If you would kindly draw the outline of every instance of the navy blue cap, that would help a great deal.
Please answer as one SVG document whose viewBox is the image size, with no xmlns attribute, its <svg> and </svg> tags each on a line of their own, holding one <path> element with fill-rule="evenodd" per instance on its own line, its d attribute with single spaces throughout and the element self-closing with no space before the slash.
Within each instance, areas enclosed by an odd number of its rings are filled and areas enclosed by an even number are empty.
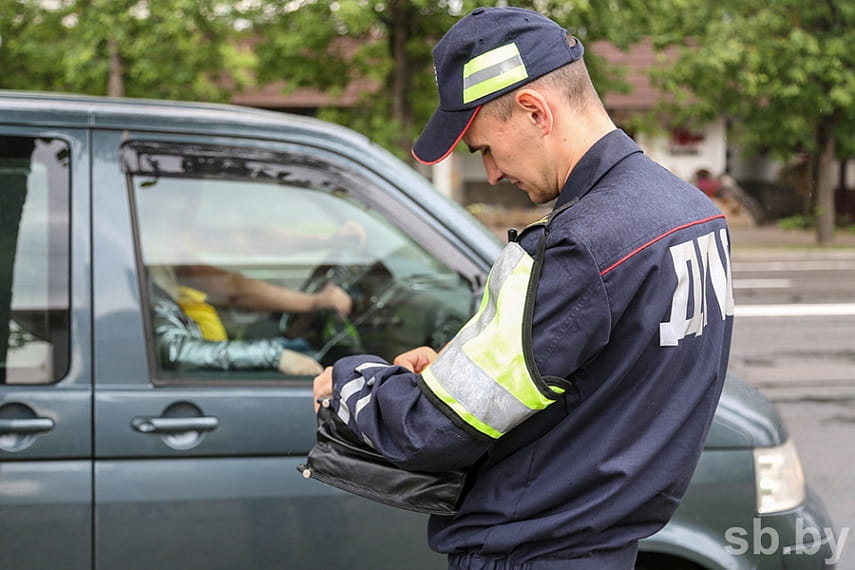
<svg viewBox="0 0 855 570">
<path fill-rule="evenodd" d="M 482 105 L 496 98 L 582 57 L 584 49 L 578 40 L 571 46 L 567 40 L 567 31 L 548 18 L 534 11 L 513 7 L 478 8 L 460 20 L 445 34 L 433 50 L 436 78 L 440 101 L 439 106 L 413 146 L 412 155 L 423 164 L 434 164 L 446 158 L 460 141 Z"/>
</svg>

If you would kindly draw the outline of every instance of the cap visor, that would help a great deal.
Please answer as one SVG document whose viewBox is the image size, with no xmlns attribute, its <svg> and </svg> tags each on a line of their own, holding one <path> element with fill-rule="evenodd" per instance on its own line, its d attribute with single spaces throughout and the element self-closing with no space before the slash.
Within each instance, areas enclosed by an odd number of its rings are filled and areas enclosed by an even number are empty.
<svg viewBox="0 0 855 570">
<path fill-rule="evenodd" d="M 438 163 L 447 157 L 454 149 L 465 134 L 481 106 L 461 111 L 444 111 L 440 109 L 436 110 L 412 148 L 412 153 L 415 159 L 424 164 L 430 165 Z"/>
</svg>

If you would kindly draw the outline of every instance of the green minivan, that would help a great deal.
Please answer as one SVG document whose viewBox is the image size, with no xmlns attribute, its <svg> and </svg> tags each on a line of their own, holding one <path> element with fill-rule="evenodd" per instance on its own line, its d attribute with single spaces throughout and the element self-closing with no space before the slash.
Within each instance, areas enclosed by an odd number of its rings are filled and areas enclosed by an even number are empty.
<svg viewBox="0 0 855 570">
<path fill-rule="evenodd" d="M 172 366 L 159 346 L 154 323 L 158 269 L 205 264 L 292 289 L 314 292 L 332 282 L 349 293 L 353 306 L 346 320 L 325 310 L 301 315 L 235 307 L 218 309 L 227 338 L 242 342 L 274 336 L 308 342 L 323 365 L 356 350 L 389 357 L 416 345 L 442 346 L 470 316 L 500 244 L 461 208 L 438 194 L 421 175 L 359 134 L 315 119 L 229 106 L 0 91 L 0 503 L 0 569 L 40 569 L 439 569 L 445 558 L 427 549 L 425 517 L 374 503 L 302 478 L 297 469 L 316 440 L 310 377 L 284 374 L 275 368 Z M 671 523 L 641 543 L 638 569 L 825 569 L 832 553 L 822 529 L 833 527 L 821 503 L 806 486 L 796 451 L 774 406 L 754 389 L 730 378 L 692 484 Z M 359 238 L 341 239 L 344 226 L 360 228 Z"/>
</svg>

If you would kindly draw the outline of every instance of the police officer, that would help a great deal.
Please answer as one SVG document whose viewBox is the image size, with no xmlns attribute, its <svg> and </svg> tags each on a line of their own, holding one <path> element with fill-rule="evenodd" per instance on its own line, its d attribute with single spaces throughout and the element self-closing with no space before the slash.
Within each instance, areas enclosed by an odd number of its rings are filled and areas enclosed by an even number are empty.
<svg viewBox="0 0 855 570">
<path fill-rule="evenodd" d="M 509 243 L 493 266 L 479 311 L 438 354 L 424 346 L 399 356 L 392 364 L 372 355 L 345 357 L 315 379 L 314 396 L 326 399 L 344 422 L 378 451 L 404 469 L 428 471 L 468 468 L 470 483 L 456 515 L 430 517 L 429 546 L 448 555 L 449 568 L 628 569 L 633 567 L 639 541 L 665 525 L 678 505 L 695 468 L 722 389 L 729 352 L 733 309 L 728 233 L 724 217 L 701 192 L 650 160 L 609 118 L 590 81 L 583 60 L 583 45 L 550 19 L 525 9 L 480 7 L 454 25 L 433 50 L 440 104 L 413 148 L 414 157 L 429 165 L 444 159 L 461 140 L 481 156 L 491 184 L 507 178 L 538 204 L 556 200 L 552 213 Z"/>
</svg>

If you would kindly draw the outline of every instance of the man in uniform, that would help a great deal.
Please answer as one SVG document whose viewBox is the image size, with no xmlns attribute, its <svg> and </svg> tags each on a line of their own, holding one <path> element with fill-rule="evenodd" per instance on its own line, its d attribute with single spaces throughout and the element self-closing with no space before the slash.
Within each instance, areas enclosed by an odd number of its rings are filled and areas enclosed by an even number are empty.
<svg viewBox="0 0 855 570">
<path fill-rule="evenodd" d="M 397 357 L 392 364 L 372 355 L 345 357 L 315 379 L 315 398 L 324 398 L 345 423 L 385 457 L 404 469 L 430 471 L 467 468 L 471 475 L 456 516 L 432 516 L 429 525 L 429 546 L 448 555 L 449 568 L 632 569 L 639 540 L 658 531 L 672 516 L 692 476 L 719 399 L 729 354 L 733 308 L 728 233 L 724 217 L 701 192 L 647 158 L 633 141 L 612 123 L 591 83 L 582 58 L 584 46 L 551 20 L 526 9 L 481 7 L 460 20 L 437 44 L 434 53 L 440 104 L 412 150 L 415 158 L 429 165 L 444 159 L 461 140 L 481 156 L 491 184 L 507 178 L 538 204 L 556 200 L 551 216 L 526 228 L 508 244 L 492 268 L 480 310 L 438 354 L 424 346 Z"/>
</svg>

